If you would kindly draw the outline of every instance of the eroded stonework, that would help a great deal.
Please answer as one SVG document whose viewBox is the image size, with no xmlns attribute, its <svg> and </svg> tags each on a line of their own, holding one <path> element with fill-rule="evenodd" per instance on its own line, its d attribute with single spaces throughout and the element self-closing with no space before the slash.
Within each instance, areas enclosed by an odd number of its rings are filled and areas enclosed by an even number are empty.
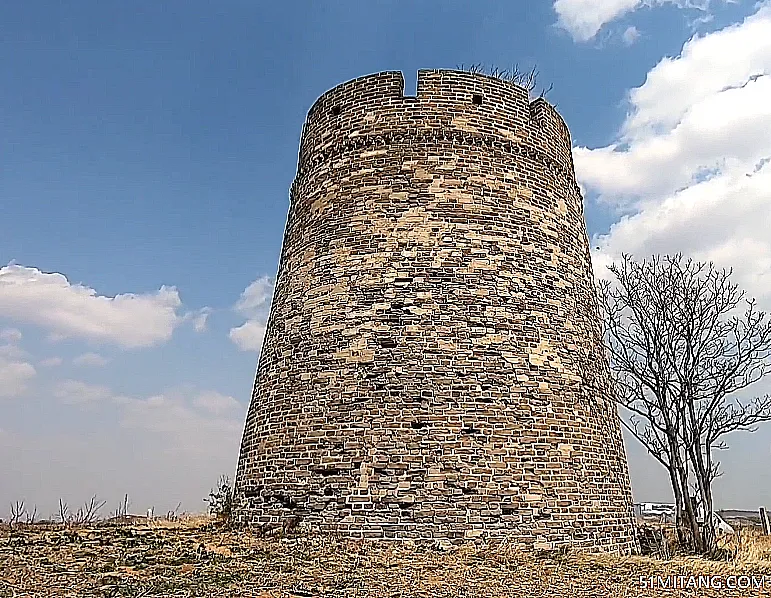
<svg viewBox="0 0 771 598">
<path fill-rule="evenodd" d="M 530 100 L 524 88 L 491 77 L 455 71 L 419 71 L 416 97 L 404 97 L 401 72 L 385 72 L 350 81 L 327 92 L 311 108 L 304 128 L 274 297 L 244 433 L 236 478 L 237 520 L 254 526 L 301 522 L 315 529 L 366 538 L 507 538 L 517 545 L 548 548 L 560 545 L 625 552 L 634 546 L 633 516 L 626 460 L 601 337 L 581 196 L 574 177 L 569 131 L 558 113 L 543 99 Z"/>
</svg>

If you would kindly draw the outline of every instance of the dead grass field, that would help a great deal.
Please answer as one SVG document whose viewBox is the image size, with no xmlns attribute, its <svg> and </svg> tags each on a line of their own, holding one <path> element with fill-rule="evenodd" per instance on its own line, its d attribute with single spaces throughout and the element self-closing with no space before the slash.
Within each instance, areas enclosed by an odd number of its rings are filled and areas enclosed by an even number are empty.
<svg viewBox="0 0 771 598">
<path fill-rule="evenodd" d="M 345 596 L 388 597 L 499 596 L 535 597 L 716 596 L 771 596 L 771 539 L 746 531 L 729 546 L 736 557 L 729 561 L 715 562 L 691 558 L 676 558 L 666 561 L 645 557 L 621 557 L 554 552 L 527 555 L 504 545 L 443 547 L 426 543 L 384 543 L 343 540 L 327 536 L 263 537 L 247 532 L 228 531 L 205 518 L 176 523 L 156 522 L 127 525 L 101 524 L 83 528 L 37 525 L 0 528 L 0 597 L 193 597 L 308 597 Z M 769 575 L 769 584 L 763 589 L 684 589 L 642 588 L 640 576 Z"/>
</svg>

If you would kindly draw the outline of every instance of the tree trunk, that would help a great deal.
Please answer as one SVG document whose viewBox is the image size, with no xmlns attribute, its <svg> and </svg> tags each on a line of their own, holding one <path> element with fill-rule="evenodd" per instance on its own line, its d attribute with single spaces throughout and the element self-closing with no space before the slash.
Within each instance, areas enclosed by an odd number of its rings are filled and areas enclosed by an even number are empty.
<svg viewBox="0 0 771 598">
<path fill-rule="evenodd" d="M 697 553 L 704 554 L 705 548 L 700 528 L 699 527 L 695 510 L 688 491 L 687 477 L 683 468 L 679 466 L 679 472 L 681 487 L 685 489 L 684 499 L 686 518 L 688 529 L 691 535 L 693 544 L 693 548 Z"/>
<path fill-rule="evenodd" d="M 670 477 L 676 509 L 675 523 L 677 536 L 679 545 L 683 546 L 687 544 L 687 538 L 683 528 L 687 525 L 684 516 L 684 505 L 683 496 L 675 469 L 671 464 L 667 469 Z"/>
</svg>

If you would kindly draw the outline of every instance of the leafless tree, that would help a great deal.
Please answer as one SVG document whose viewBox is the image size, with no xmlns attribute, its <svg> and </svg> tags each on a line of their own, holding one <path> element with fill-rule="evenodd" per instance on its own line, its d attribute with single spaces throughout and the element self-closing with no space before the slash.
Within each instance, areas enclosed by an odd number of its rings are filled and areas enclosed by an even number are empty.
<svg viewBox="0 0 771 598">
<path fill-rule="evenodd" d="M 31 512 L 27 512 L 25 516 L 25 523 L 28 525 L 32 525 L 36 522 L 37 516 L 37 508 L 35 504 L 32 511 Z"/>
<path fill-rule="evenodd" d="M 716 269 L 712 263 L 696 262 L 679 254 L 635 262 L 628 254 L 609 268 L 616 280 L 599 282 L 600 305 L 605 325 L 605 337 L 615 383 L 617 399 L 630 415 L 623 424 L 668 471 L 677 507 L 678 530 L 683 540 L 686 532 L 698 552 L 711 552 L 715 545 L 712 484 L 720 472 L 714 453 L 727 447 L 723 437 L 734 430 L 754 431 L 758 423 L 771 420 L 771 396 L 740 400 L 735 395 L 762 378 L 771 368 L 771 321 L 730 279 L 731 271 Z M 699 509 L 705 517 L 699 521 Z"/>
<path fill-rule="evenodd" d="M 123 500 L 119 504 L 115 511 L 112 514 L 113 517 L 118 518 L 125 518 L 128 514 L 128 507 L 129 503 L 128 494 L 126 493 Z"/>
<path fill-rule="evenodd" d="M 72 518 L 72 522 L 77 525 L 85 525 L 93 523 L 98 520 L 99 511 L 103 508 L 107 501 L 99 501 L 95 495 L 81 507 L 78 510 Z"/>
<path fill-rule="evenodd" d="M 166 518 L 169 521 L 175 521 L 179 518 L 178 512 L 181 507 L 181 500 L 173 510 L 171 510 L 167 511 Z"/>
<path fill-rule="evenodd" d="M 11 503 L 10 509 L 10 513 L 9 524 L 13 526 L 21 523 L 24 518 L 27 517 L 27 511 L 24 504 L 24 500 Z"/>
<path fill-rule="evenodd" d="M 59 501 L 59 511 L 58 515 L 61 523 L 65 525 L 70 522 L 69 508 L 67 503 L 60 498 Z"/>
</svg>

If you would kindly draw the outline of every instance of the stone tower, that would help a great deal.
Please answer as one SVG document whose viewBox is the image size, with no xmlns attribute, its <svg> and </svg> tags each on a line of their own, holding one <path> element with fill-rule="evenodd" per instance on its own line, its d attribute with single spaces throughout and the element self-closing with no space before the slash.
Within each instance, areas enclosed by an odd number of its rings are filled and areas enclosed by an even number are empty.
<svg viewBox="0 0 771 598">
<path fill-rule="evenodd" d="M 425 70 L 419 71 L 416 97 L 405 96 L 401 72 L 384 72 L 345 82 L 321 96 L 309 111 L 303 133 L 273 301 L 242 442 L 235 487 L 237 521 L 252 525 L 297 523 L 358 538 L 508 538 L 517 545 L 549 548 L 567 544 L 585 549 L 628 552 L 634 544 L 633 517 L 627 465 L 602 342 L 580 192 L 574 178 L 569 131 L 559 114 L 543 99 L 530 100 L 526 90 L 510 82 L 468 72 Z"/>
</svg>

